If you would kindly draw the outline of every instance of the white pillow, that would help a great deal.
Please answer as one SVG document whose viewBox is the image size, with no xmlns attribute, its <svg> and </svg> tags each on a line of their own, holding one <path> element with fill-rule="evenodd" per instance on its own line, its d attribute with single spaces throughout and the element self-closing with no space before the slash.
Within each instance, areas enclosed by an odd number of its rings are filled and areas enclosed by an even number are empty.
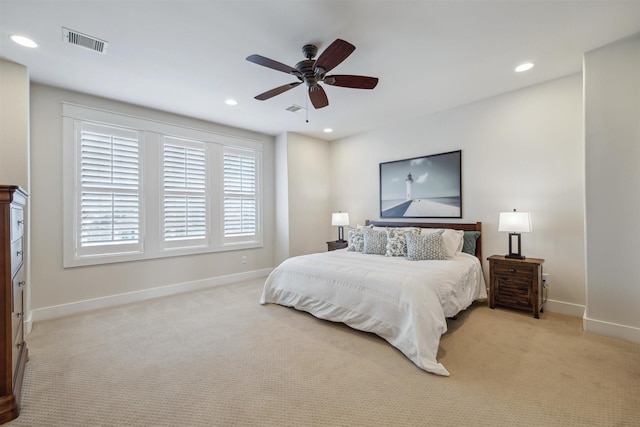
<svg viewBox="0 0 640 427">
<path fill-rule="evenodd" d="M 426 235 L 443 230 L 442 239 L 443 237 L 443 246 L 447 255 L 447 258 L 452 258 L 461 253 L 464 242 L 464 231 L 460 230 L 446 229 L 435 229 L 423 228 L 421 234 Z"/>
</svg>

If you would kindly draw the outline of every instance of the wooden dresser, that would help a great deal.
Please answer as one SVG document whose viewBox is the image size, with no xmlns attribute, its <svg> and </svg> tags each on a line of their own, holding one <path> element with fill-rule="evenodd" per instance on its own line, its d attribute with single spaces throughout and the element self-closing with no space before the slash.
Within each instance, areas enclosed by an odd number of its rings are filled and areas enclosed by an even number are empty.
<svg viewBox="0 0 640 427">
<path fill-rule="evenodd" d="M 544 259 L 531 258 L 521 259 L 510 259 L 503 256 L 495 255 L 488 258 L 490 266 L 489 306 L 493 309 L 495 305 L 499 305 L 529 311 L 535 318 L 539 318 L 539 313 L 543 310 L 542 279 L 542 266 Z"/>
<path fill-rule="evenodd" d="M 0 424 L 16 418 L 19 414 L 19 406 L 22 383 L 28 352 L 24 338 L 24 321 L 23 294 L 26 283 L 25 269 L 23 264 L 25 243 L 24 238 L 25 223 L 24 208 L 27 198 L 27 194 L 17 186 L 0 185 L 0 316 L 2 324 L 0 334 Z"/>
</svg>

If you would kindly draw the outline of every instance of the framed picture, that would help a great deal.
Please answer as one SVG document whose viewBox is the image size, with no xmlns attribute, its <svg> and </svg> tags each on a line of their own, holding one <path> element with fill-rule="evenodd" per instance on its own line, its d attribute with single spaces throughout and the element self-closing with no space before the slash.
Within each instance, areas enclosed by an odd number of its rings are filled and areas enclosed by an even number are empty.
<svg viewBox="0 0 640 427">
<path fill-rule="evenodd" d="M 450 152 L 390 162 L 380 163 L 380 218 L 462 218 L 461 181 L 461 150 Z"/>
</svg>

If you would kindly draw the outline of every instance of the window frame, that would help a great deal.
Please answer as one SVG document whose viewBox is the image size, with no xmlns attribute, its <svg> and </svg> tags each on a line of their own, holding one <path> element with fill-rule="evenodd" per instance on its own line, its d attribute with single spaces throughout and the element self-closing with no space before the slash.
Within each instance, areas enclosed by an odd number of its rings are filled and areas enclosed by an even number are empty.
<svg viewBox="0 0 640 427">
<path fill-rule="evenodd" d="M 262 187 L 264 183 L 263 166 L 263 141 L 234 136 L 101 109 L 62 102 L 63 142 L 63 268 L 177 256 L 257 248 L 263 247 L 263 213 Z M 78 122 L 88 122 L 102 125 L 134 130 L 140 132 L 140 182 L 140 240 L 140 250 L 135 252 L 86 255 L 78 252 L 78 235 L 77 231 L 78 211 L 78 171 L 79 165 L 75 130 Z M 196 245 L 180 244 L 164 244 L 163 239 L 162 205 L 163 165 L 163 141 L 165 137 L 205 144 L 207 177 L 206 203 L 208 227 L 206 241 Z M 224 238 L 223 225 L 223 189 L 220 185 L 223 181 L 223 151 L 228 148 L 253 151 L 256 159 L 256 190 L 257 194 L 256 213 L 256 234 L 241 241 L 230 241 Z"/>
</svg>

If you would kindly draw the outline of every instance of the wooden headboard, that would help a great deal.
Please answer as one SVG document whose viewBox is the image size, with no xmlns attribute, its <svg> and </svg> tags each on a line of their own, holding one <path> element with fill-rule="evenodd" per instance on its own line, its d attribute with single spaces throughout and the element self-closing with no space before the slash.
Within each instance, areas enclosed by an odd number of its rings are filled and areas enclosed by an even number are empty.
<svg viewBox="0 0 640 427">
<path fill-rule="evenodd" d="M 478 231 L 481 233 L 482 224 L 481 222 L 471 223 L 438 223 L 416 222 L 400 222 L 378 221 L 366 220 L 365 224 L 380 227 L 408 227 L 431 228 L 446 228 L 467 231 Z M 482 264 L 482 233 L 480 234 L 476 242 L 476 250 L 475 255 L 480 261 Z"/>
</svg>

